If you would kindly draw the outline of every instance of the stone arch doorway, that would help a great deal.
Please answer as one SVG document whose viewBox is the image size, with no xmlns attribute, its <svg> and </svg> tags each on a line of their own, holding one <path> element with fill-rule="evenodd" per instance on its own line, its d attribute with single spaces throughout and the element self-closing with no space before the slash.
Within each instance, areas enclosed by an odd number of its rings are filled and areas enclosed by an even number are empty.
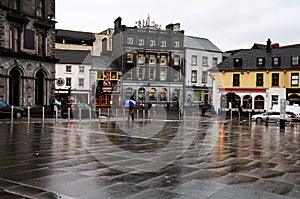
<svg viewBox="0 0 300 199">
<path fill-rule="evenodd" d="M 40 70 L 36 73 L 35 88 L 35 104 L 38 105 L 43 105 L 47 103 L 45 103 L 46 95 L 46 88 L 45 73 L 41 70 Z"/>
<path fill-rule="evenodd" d="M 18 106 L 22 105 L 22 89 L 21 72 L 16 68 L 14 68 L 10 71 L 9 76 L 9 104 Z"/>
</svg>

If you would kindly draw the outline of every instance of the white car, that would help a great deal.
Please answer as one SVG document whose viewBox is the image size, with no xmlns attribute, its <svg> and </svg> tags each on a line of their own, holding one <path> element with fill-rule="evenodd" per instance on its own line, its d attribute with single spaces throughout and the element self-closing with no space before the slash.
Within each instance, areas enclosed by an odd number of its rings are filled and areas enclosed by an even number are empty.
<svg viewBox="0 0 300 199">
<path fill-rule="evenodd" d="M 253 115 L 251 118 L 252 121 L 261 122 L 267 122 L 265 121 L 272 122 L 279 122 L 280 120 L 280 112 L 273 111 L 269 111 L 271 112 L 268 112 L 260 114 Z M 289 121 L 293 118 L 297 118 L 297 117 L 294 113 L 290 112 L 286 112 L 286 115 L 284 119 L 287 121 Z"/>
</svg>

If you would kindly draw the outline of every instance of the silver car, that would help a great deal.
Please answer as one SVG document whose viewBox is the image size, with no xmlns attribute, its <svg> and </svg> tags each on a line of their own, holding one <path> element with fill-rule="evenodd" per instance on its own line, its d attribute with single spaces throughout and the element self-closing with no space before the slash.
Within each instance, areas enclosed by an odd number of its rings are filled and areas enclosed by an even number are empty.
<svg viewBox="0 0 300 199">
<path fill-rule="evenodd" d="M 260 114 L 253 115 L 252 118 L 251 116 L 252 121 L 261 122 L 279 122 L 280 120 L 280 112 L 272 111 Z M 291 121 L 292 118 L 297 118 L 297 117 L 294 113 L 290 112 L 286 112 L 286 114 L 284 118 L 284 120 L 289 121 Z"/>
</svg>

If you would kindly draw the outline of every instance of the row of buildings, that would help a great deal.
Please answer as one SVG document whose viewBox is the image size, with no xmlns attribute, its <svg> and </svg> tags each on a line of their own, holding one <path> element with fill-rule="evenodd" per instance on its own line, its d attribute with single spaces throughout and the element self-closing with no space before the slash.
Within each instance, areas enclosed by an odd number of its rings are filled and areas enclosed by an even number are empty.
<svg viewBox="0 0 300 199">
<path fill-rule="evenodd" d="M 178 23 L 166 25 L 165 29 L 151 21 L 149 15 L 146 20 L 137 21 L 134 27 L 123 25 L 120 17 L 113 22 L 114 27 L 98 33 L 79 31 L 55 29 L 55 0 L 2 0 L 0 6 L 0 99 L 12 104 L 22 106 L 36 106 L 49 105 L 54 98 L 92 104 L 97 107 L 121 106 L 124 101 L 133 95 L 138 103 L 146 105 L 160 104 L 169 108 L 177 108 L 181 105 L 186 106 L 197 106 L 201 103 L 213 105 L 216 111 L 225 111 L 241 108 L 245 110 L 261 112 L 269 110 L 282 99 L 286 99 L 290 104 L 300 105 L 299 79 L 300 55 L 300 45 L 280 46 L 268 40 L 266 44 L 254 44 L 252 48 L 222 52 L 217 46 L 207 39 L 186 35 Z"/>
</svg>

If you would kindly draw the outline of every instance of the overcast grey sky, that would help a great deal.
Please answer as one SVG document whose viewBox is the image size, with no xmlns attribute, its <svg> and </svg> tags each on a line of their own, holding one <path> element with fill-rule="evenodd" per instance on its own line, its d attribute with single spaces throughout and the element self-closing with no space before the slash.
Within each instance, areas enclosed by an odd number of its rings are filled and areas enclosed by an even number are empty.
<svg viewBox="0 0 300 199">
<path fill-rule="evenodd" d="M 120 16 L 122 19 L 122 24 L 128 26 L 134 26 L 136 21 L 146 19 L 149 13 L 151 20 L 165 28 L 168 23 L 180 23 L 186 35 L 206 38 L 211 41 L 223 51 L 244 48 L 251 48 L 254 43 L 260 43 L 265 44 L 269 37 L 273 43 L 278 43 L 282 45 L 296 44 L 300 43 L 300 1 L 296 0 L 192 0 L 94 0 L 56 0 L 56 29 L 62 29 L 92 32 L 100 32 L 108 28 L 113 28 L 115 19 Z"/>
</svg>

